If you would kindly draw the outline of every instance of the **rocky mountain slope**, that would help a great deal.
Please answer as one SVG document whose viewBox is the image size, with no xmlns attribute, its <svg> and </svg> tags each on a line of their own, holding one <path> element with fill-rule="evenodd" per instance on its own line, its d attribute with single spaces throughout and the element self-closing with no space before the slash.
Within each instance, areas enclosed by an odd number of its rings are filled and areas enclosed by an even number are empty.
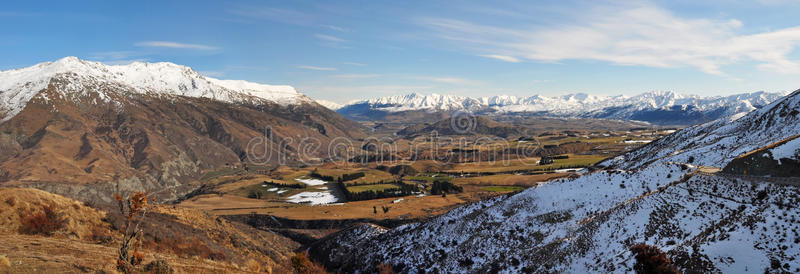
<svg viewBox="0 0 800 274">
<path fill-rule="evenodd" d="M 555 97 L 536 95 L 528 97 L 505 96 L 507 95 L 474 98 L 461 96 L 432 94 L 428 95 L 413 93 L 408 95 L 385 97 L 354 102 L 341 107 L 336 111 L 350 118 L 358 120 L 382 120 L 386 115 L 408 112 L 441 112 L 466 111 L 488 115 L 515 115 L 632 120 L 642 121 L 664 125 L 692 125 L 739 113 L 751 111 L 768 104 L 786 94 L 760 92 L 723 96 L 704 97 L 695 95 L 683 95 L 668 91 L 646 93 L 632 97 L 624 96 L 596 96 L 584 94 L 572 94 Z"/>
<path fill-rule="evenodd" d="M 708 166 L 721 168 L 745 153 L 760 149 L 771 149 L 771 155 L 798 151 L 797 142 L 787 141 L 774 147 L 770 145 L 800 133 L 798 118 L 800 91 L 794 93 L 750 114 L 688 128 L 605 163 L 607 167 L 575 178 L 555 180 L 516 194 L 484 201 L 459 208 L 429 221 L 407 225 L 391 230 L 359 227 L 336 234 L 312 248 L 313 253 L 332 270 L 353 271 L 371 271 L 388 264 L 397 271 L 413 273 L 448 272 L 559 273 L 632 272 L 635 260 L 630 248 L 639 243 L 657 246 L 684 272 L 800 272 L 800 249 L 795 248 L 800 241 L 799 179 L 749 176 L 723 173 L 710 173 Z"/>
<path fill-rule="evenodd" d="M 302 147 L 312 142 L 327 148 L 327 143 L 338 137 L 359 138 L 363 127 L 321 106 L 288 86 L 272 86 L 239 81 L 219 80 L 202 76 L 190 68 L 169 63 L 135 63 L 124 66 L 110 66 L 69 57 L 21 69 L 0 72 L 0 149 L 0 184 L 7 186 L 32 186 L 87 201 L 109 202 L 112 192 L 131 190 L 151 190 L 157 200 L 174 199 L 196 187 L 187 183 L 208 171 L 242 162 L 265 164 L 300 164 L 301 160 L 327 157 L 327 149 L 306 150 Z M 308 143 L 299 142 L 307 136 Z"/>
</svg>

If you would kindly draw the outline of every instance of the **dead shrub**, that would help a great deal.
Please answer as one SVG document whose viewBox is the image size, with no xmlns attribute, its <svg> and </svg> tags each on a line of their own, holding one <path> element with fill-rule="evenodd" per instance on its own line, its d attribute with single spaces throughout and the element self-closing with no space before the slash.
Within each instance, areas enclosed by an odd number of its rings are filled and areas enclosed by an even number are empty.
<svg viewBox="0 0 800 274">
<path fill-rule="evenodd" d="M 11 267 L 11 263 L 9 259 L 4 255 L 0 255 L 0 269 L 9 268 Z"/>
<path fill-rule="evenodd" d="M 113 242 L 113 238 L 109 231 L 102 227 L 98 227 L 96 226 L 91 229 L 91 233 L 90 236 L 92 240 L 98 243 L 103 244 L 108 244 L 112 242 Z"/>
<path fill-rule="evenodd" d="M 56 214 L 55 205 L 51 204 L 49 205 L 44 205 L 41 211 L 35 212 L 23 217 L 21 221 L 20 234 L 41 235 L 51 236 L 57 231 L 63 228 L 65 221 L 61 215 L 57 213 Z"/>
<path fill-rule="evenodd" d="M 635 255 L 636 262 L 633 269 L 638 273 L 653 273 L 676 274 L 681 272 L 672 264 L 670 259 L 661 250 L 654 246 L 650 246 L 645 244 L 637 244 L 630 248 L 630 249 Z"/>
<path fill-rule="evenodd" d="M 261 265 L 262 264 L 257 261 L 253 259 L 249 259 L 246 263 L 246 268 L 250 271 L 260 273 L 262 269 Z"/>
<path fill-rule="evenodd" d="M 396 273 L 393 268 L 391 264 L 385 263 L 384 263 L 377 266 L 377 272 L 381 274 L 394 274 Z"/>
<path fill-rule="evenodd" d="M 299 252 L 291 257 L 291 264 L 296 273 L 304 274 L 321 273 L 327 273 L 323 268 L 309 260 L 306 252 Z"/>
<path fill-rule="evenodd" d="M 145 256 L 144 253 L 136 251 L 132 253 L 132 259 L 131 263 L 133 266 L 140 265 L 143 261 Z"/>
<path fill-rule="evenodd" d="M 149 263 L 144 267 L 144 271 L 147 273 L 160 274 L 171 274 L 175 273 L 174 269 L 170 266 L 166 260 L 162 259 L 158 259 Z"/>
<path fill-rule="evenodd" d="M 16 198 L 12 196 L 13 197 L 8 197 L 5 202 L 10 206 L 12 206 L 12 207 L 16 205 Z"/>
</svg>

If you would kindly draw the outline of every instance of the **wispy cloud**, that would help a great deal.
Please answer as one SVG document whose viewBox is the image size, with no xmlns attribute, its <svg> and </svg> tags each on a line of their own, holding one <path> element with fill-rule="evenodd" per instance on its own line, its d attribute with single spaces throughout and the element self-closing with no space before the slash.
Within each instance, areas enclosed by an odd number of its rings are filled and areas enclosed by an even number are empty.
<svg viewBox="0 0 800 274">
<path fill-rule="evenodd" d="M 366 66 L 366 64 L 354 62 L 344 62 L 342 63 L 346 65 L 359 66 Z"/>
<path fill-rule="evenodd" d="M 259 20 L 265 20 L 287 24 L 307 26 L 312 25 L 315 17 L 306 13 L 290 9 L 267 7 L 248 7 L 246 8 L 242 8 L 229 10 L 228 13 L 241 17 Z"/>
<path fill-rule="evenodd" d="M 322 71 L 336 71 L 337 69 L 338 68 L 330 67 L 324 67 L 314 66 L 304 65 L 300 65 L 296 68 L 311 70 Z"/>
<path fill-rule="evenodd" d="M 782 73 L 800 73 L 800 62 L 790 59 L 790 54 L 800 47 L 800 26 L 753 34 L 741 34 L 743 22 L 733 19 L 726 20 L 698 18 L 686 18 L 675 15 L 669 11 L 649 3 L 636 3 L 610 6 L 593 6 L 578 14 L 567 14 L 576 23 L 544 25 L 521 28 L 503 27 L 444 18 L 424 18 L 419 20 L 420 24 L 429 29 L 440 39 L 455 42 L 456 46 L 473 54 L 505 61 L 528 60 L 543 62 L 557 62 L 565 60 L 595 60 L 621 65 L 642 66 L 662 68 L 693 67 L 708 74 L 725 75 L 722 68 L 727 65 L 749 61 L 757 63 L 757 68 Z"/>
<path fill-rule="evenodd" d="M 340 43 L 343 42 L 347 42 L 344 39 L 334 36 L 322 34 L 315 34 L 314 37 L 318 39 L 330 42 Z"/>
<path fill-rule="evenodd" d="M 419 77 L 417 78 L 429 81 L 441 83 L 459 85 L 475 85 L 480 84 L 480 82 L 474 80 L 456 77 Z"/>
<path fill-rule="evenodd" d="M 481 55 L 479 56 L 490 58 L 507 62 L 518 63 L 522 61 L 518 58 L 512 56 L 500 55 L 490 54 L 488 55 Z"/>
<path fill-rule="evenodd" d="M 335 78 L 348 79 L 362 79 L 379 77 L 381 75 L 375 74 L 339 74 L 337 75 L 336 75 L 331 76 Z"/>
<path fill-rule="evenodd" d="M 341 32 L 350 32 L 350 30 L 345 28 L 333 25 L 321 25 L 321 27 L 331 30 Z"/>
<path fill-rule="evenodd" d="M 142 41 L 144 42 L 139 42 L 134 45 L 141 47 L 154 47 L 167 48 L 180 49 L 203 50 L 216 50 L 219 48 L 211 46 L 199 44 L 192 44 L 182 43 L 167 41 Z"/>
</svg>

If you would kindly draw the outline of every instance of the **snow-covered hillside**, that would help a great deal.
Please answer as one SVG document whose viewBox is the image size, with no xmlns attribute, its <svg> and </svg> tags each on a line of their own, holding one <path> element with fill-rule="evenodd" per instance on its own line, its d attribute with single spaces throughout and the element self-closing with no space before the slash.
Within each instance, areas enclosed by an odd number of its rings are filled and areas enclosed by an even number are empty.
<svg viewBox="0 0 800 274">
<path fill-rule="evenodd" d="M 749 114 L 731 117 L 684 129 L 610 161 L 602 164 L 622 168 L 638 168 L 653 162 L 682 162 L 721 168 L 735 158 L 746 153 L 800 134 L 800 89 L 785 97 Z"/>
<path fill-rule="evenodd" d="M 188 67 L 165 62 L 157 63 L 149 63 L 135 62 L 128 65 L 106 65 L 101 63 L 81 60 L 75 57 L 66 57 L 54 62 L 47 62 L 20 69 L 0 71 L 0 118 L 4 121 L 10 119 L 22 110 L 28 102 L 49 84 L 56 75 L 72 74 L 91 81 L 92 84 L 105 83 L 120 85 L 130 88 L 131 92 L 208 98 L 231 102 L 246 100 L 250 97 L 263 99 L 284 105 L 312 101 L 289 86 L 275 86 L 235 80 L 220 80 L 203 76 Z"/>
<path fill-rule="evenodd" d="M 705 97 L 694 95 L 683 95 L 668 91 L 657 91 L 630 97 L 621 95 L 615 96 L 597 96 L 585 94 L 572 94 L 555 97 L 536 95 L 528 97 L 520 97 L 504 95 L 474 98 L 461 96 L 432 94 L 428 95 L 413 93 L 408 95 L 385 97 L 354 102 L 340 108 L 339 112 L 346 115 L 367 113 L 373 111 L 397 112 L 414 110 L 451 112 L 461 110 L 496 115 L 527 113 L 547 116 L 637 120 L 666 123 L 672 118 L 679 124 L 681 120 L 706 121 L 735 114 L 749 112 L 766 105 L 787 94 L 759 92 L 724 96 Z"/>
<path fill-rule="evenodd" d="M 629 249 L 633 244 L 644 243 L 661 247 L 683 271 L 736 273 L 763 272 L 779 261 L 777 269 L 796 271 L 800 263 L 793 259 L 800 255 L 800 249 L 791 248 L 798 239 L 800 211 L 784 206 L 799 203 L 800 188 L 767 184 L 753 184 L 739 179 L 698 174 L 692 168 L 675 164 L 655 164 L 638 171 L 600 171 L 575 179 L 562 179 L 529 189 L 513 196 L 488 200 L 462 207 L 426 222 L 402 226 L 392 230 L 359 237 L 344 232 L 331 239 L 341 244 L 326 243 L 318 246 L 329 252 L 321 259 L 333 267 L 346 272 L 357 270 L 368 271 L 380 264 L 391 264 L 396 271 L 415 273 L 472 273 L 476 272 L 527 273 L 630 273 L 635 261 Z M 358 248 L 346 248 L 356 241 Z M 322 255 L 322 250 L 311 250 Z"/>
<path fill-rule="evenodd" d="M 758 149 L 757 153 L 795 160 L 799 149 L 796 136 L 800 134 L 800 91 L 796 91 L 756 111 L 688 128 L 604 163 L 607 167 L 575 178 L 551 181 L 510 196 L 500 197 L 464 206 L 427 221 L 403 226 L 387 231 L 368 229 L 369 235 L 359 237 L 346 230 L 313 247 L 311 252 L 332 269 L 348 272 L 359 271 L 371 272 L 379 265 L 391 265 L 396 271 L 414 273 L 497 273 L 631 273 L 635 262 L 631 247 L 640 243 L 657 246 L 664 251 L 681 271 L 692 273 L 800 272 L 800 221 L 800 212 L 796 205 L 800 203 L 800 180 L 794 177 L 776 177 L 767 170 L 763 177 L 733 173 L 708 173 L 710 169 L 696 165 L 723 167 L 737 157 Z"/>
</svg>

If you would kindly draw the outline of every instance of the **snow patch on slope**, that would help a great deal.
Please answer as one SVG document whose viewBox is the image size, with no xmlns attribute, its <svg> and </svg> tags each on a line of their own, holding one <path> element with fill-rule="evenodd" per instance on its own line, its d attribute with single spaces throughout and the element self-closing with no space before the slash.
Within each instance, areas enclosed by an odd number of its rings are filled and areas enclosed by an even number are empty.
<svg viewBox="0 0 800 274">
<path fill-rule="evenodd" d="M 778 160 L 785 158 L 788 159 L 800 159 L 800 138 L 796 138 L 783 144 L 773 148 L 769 150 L 773 159 Z"/>
</svg>

